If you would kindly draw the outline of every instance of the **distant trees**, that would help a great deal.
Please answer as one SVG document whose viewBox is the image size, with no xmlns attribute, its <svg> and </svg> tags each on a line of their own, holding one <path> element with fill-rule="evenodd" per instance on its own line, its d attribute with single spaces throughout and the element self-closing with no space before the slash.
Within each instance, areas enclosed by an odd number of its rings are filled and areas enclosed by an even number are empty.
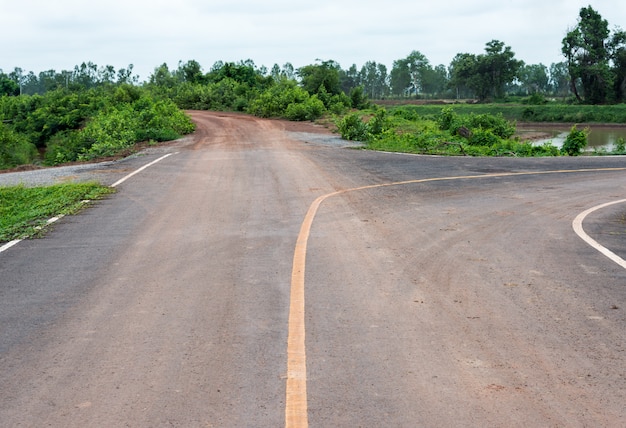
<svg viewBox="0 0 626 428">
<path fill-rule="evenodd" d="M 495 99 L 504 98 L 506 86 L 519 77 L 523 62 L 515 59 L 515 55 L 509 46 L 505 46 L 503 42 L 496 40 L 486 43 L 485 54 L 476 55 L 470 54 L 459 54 L 453 59 L 450 70 L 452 83 L 455 85 L 457 92 L 471 90 L 481 102 L 490 98 Z"/>
<path fill-rule="evenodd" d="M 608 28 L 608 21 L 602 18 L 600 14 L 590 6 L 580 9 L 577 25 L 568 32 L 562 41 L 562 52 L 566 59 L 570 80 L 570 88 L 578 101 L 593 104 L 600 104 L 608 102 L 623 102 L 626 98 L 626 33 L 618 29 L 611 34 Z"/>
<path fill-rule="evenodd" d="M 11 72 L 5 75 L 0 69 L 0 95 L 28 95 L 41 94 L 63 88 L 76 90 L 93 88 L 105 85 L 128 84 L 137 84 L 139 79 L 133 72 L 133 64 L 116 72 L 115 68 L 110 65 L 99 67 L 90 61 L 76 66 L 71 70 L 65 70 L 58 72 L 52 69 L 40 72 L 36 75 L 33 71 L 25 73 L 23 69 L 17 67 Z"/>
</svg>

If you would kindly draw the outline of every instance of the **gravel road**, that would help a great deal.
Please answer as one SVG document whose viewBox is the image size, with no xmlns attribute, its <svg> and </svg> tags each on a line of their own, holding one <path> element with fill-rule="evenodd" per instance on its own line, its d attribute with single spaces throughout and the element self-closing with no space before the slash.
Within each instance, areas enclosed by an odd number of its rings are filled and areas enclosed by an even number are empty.
<svg viewBox="0 0 626 428">
<path fill-rule="evenodd" d="M 165 154 L 174 152 L 192 143 L 191 136 L 185 138 L 154 147 L 150 147 L 128 157 L 119 160 L 89 163 L 84 163 L 64 166 L 41 168 L 26 171 L 8 172 L 0 172 L 0 187 L 7 186 L 23 185 L 28 187 L 43 186 L 69 182 L 89 182 L 94 181 L 104 185 L 110 185 L 128 173 L 155 158 Z M 320 128 L 319 132 L 287 131 L 286 133 L 290 138 L 310 144 L 347 148 L 348 147 L 360 147 L 363 143 L 343 140 L 338 135 L 330 134 Z M 287 126 L 306 127 L 311 128 L 311 124 L 287 124 Z"/>
<path fill-rule="evenodd" d="M 532 159 L 411 156 L 329 147 L 342 142 L 327 131 L 235 114 L 193 112 L 198 129 L 191 139 L 165 144 L 121 161 L 96 165 L 90 170 L 62 170 L 57 179 L 72 180 L 92 176 L 108 184 L 167 152 L 177 152 L 121 184 L 116 193 L 75 216 L 64 217 L 43 239 L 26 240 L 0 254 L 0 426 L 73 427 L 98 426 L 285 427 L 286 414 L 298 418 L 299 426 L 331 427 L 566 427 L 626 427 L 626 316 L 626 271 L 580 239 L 572 230 L 572 220 L 585 209 L 626 197 L 626 163 L 619 157 L 568 157 Z M 588 231 L 604 245 L 623 240 L 623 218 L 616 207 L 592 214 Z M 292 349 L 292 329 L 307 347 Z M 307 365 L 297 372 L 289 366 L 296 360 Z"/>
</svg>

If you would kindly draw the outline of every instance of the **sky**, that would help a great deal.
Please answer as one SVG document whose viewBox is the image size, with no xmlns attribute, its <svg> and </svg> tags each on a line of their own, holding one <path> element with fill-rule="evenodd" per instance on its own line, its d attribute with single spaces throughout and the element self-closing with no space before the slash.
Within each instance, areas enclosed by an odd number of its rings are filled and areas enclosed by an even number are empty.
<svg viewBox="0 0 626 428">
<path fill-rule="evenodd" d="M 7 74 L 17 66 L 26 71 L 71 70 L 77 65 L 90 61 L 100 66 L 111 65 L 117 70 L 133 63 L 135 72 L 143 82 L 163 63 L 176 70 L 180 61 L 196 60 L 207 73 L 216 61 L 233 62 L 250 59 L 258 66 L 282 65 L 289 62 L 296 68 L 322 61 L 335 60 L 344 70 L 355 64 L 359 70 L 368 60 L 384 64 L 391 70 L 394 61 L 406 57 L 415 50 L 425 55 L 433 66 L 443 64 L 448 66 L 457 53 L 483 54 L 486 42 L 496 39 L 511 47 L 517 58 L 528 64 L 550 64 L 562 61 L 561 42 L 567 31 L 576 25 L 580 8 L 590 5 L 608 21 L 611 31 L 616 27 L 626 28 L 626 2 L 619 0 L 375 0 L 106 0 L 0 0 L 0 68 Z"/>
</svg>

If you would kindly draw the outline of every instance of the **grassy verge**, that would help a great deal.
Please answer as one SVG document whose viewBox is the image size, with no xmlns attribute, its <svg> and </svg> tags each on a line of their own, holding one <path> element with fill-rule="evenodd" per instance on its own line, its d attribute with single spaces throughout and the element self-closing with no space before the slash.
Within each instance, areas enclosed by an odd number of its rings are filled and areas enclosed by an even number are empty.
<svg viewBox="0 0 626 428">
<path fill-rule="evenodd" d="M 0 242 L 6 242 L 11 240 L 37 236 L 42 233 L 42 229 L 48 219 L 55 216 L 72 214 L 84 207 L 83 200 L 96 200 L 114 191 L 110 188 L 102 186 L 96 183 L 69 183 L 43 187 L 34 187 L 30 188 L 22 186 L 0 187 Z"/>
<path fill-rule="evenodd" d="M 553 122 L 576 123 L 626 123 L 626 104 L 610 105 L 574 105 L 551 103 L 542 105 L 506 104 L 459 104 L 437 105 L 401 105 L 387 107 L 391 114 L 399 110 L 403 114 L 419 115 L 423 117 L 432 117 L 438 115 L 444 107 L 452 108 L 457 114 L 465 115 L 470 114 L 481 114 L 502 115 L 506 120 L 522 122 Z"/>
</svg>

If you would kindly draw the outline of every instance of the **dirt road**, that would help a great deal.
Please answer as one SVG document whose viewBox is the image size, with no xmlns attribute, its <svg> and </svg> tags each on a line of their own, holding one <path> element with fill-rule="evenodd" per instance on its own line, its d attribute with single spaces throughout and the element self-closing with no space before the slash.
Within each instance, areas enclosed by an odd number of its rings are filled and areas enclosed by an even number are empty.
<svg viewBox="0 0 626 428">
<path fill-rule="evenodd" d="M 25 241 L 0 255 L 0 419 L 5 426 L 262 427 L 285 426 L 286 407 L 295 395 L 288 388 L 288 362 L 306 357 L 304 414 L 296 422 L 318 427 L 443 426 L 599 426 L 626 426 L 626 271 L 584 243 L 572 230 L 572 219 L 587 208 L 626 196 L 625 158 L 493 159 L 421 157 L 359 151 L 338 147 L 296 125 L 235 115 L 193 112 L 199 130 L 190 141 L 167 148 L 174 154 L 120 185 L 116 194 L 77 216 L 62 220 L 45 239 Z M 597 240 L 625 258 L 623 208 L 620 204 L 593 214 L 584 224 Z M 305 356 L 288 355 L 289 317 L 295 268 L 306 269 L 303 281 Z M 315 199 L 326 196 L 312 218 L 302 266 L 292 265 L 306 214 Z M 114 180 L 112 167 L 107 166 L 106 178 Z"/>
</svg>

